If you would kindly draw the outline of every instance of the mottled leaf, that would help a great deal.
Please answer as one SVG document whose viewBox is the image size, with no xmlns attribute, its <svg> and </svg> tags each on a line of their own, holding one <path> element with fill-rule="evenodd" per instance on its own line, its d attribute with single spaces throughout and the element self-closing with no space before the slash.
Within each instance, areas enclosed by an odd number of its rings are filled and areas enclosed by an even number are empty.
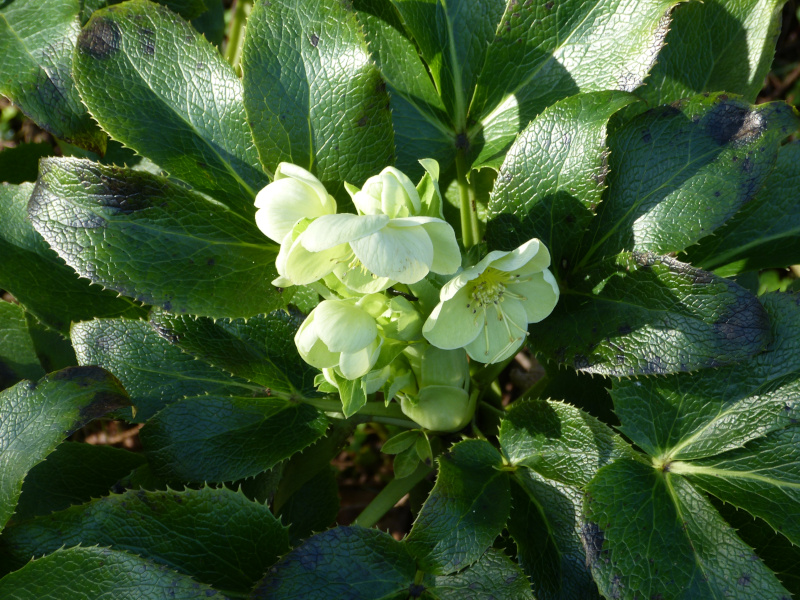
<svg viewBox="0 0 800 600">
<path fill-rule="evenodd" d="M 254 222 L 165 178 L 142 171 L 103 165 L 80 159 L 43 159 L 40 168 L 40 176 L 30 201 L 28 213 L 36 229 L 71 267 L 90 280 L 146 303 L 160 306 L 167 310 L 216 317 L 249 316 L 281 307 L 285 301 L 270 282 L 277 276 L 274 263 L 278 248 L 259 232 Z"/>
<path fill-rule="evenodd" d="M 9 527 L 3 532 L 1 550 L 8 570 L 20 568 L 33 557 L 51 553 L 62 547 L 101 545 L 127 551 L 167 566 L 206 584 L 232 591 L 246 592 L 259 580 L 270 565 L 289 549 L 288 531 L 272 514 L 267 505 L 250 501 L 242 494 L 223 488 L 216 489 L 207 487 L 196 490 L 151 492 L 139 490 L 109 496 Z"/>
<path fill-rule="evenodd" d="M 159 336 L 146 322 L 124 319 L 100 319 L 76 324 L 72 330 L 72 339 L 80 365 L 99 365 L 113 373 L 123 384 L 130 395 L 136 410 L 135 419 L 129 413 L 126 418 L 141 422 L 149 419 L 166 405 L 186 397 L 206 393 L 213 394 L 258 393 L 265 394 L 265 390 L 242 379 L 233 377 L 219 369 L 184 353 Z"/>
<path fill-rule="evenodd" d="M 455 445 L 438 459 L 439 469 L 436 484 L 421 510 L 405 542 L 423 571 L 443 575 L 463 569 L 473 563 L 490 547 L 505 525 L 509 514 L 510 498 L 508 474 L 502 470 L 502 456 L 489 443 L 479 440 L 466 440 Z"/>
<path fill-rule="evenodd" d="M 156 474 L 169 480 L 221 482 L 234 480 L 255 475 L 271 468 L 317 440 L 326 432 L 327 418 L 310 405 L 280 399 L 206 396 L 184 399 L 169 405 L 150 420 L 141 431 L 140 436 L 147 458 Z"/>
<path fill-rule="evenodd" d="M 68 368 L 48 375 L 37 382 L 23 381 L 0 393 L 0 529 L 4 526 L 12 515 L 21 491 L 24 478 L 32 468 L 43 460 L 60 443 L 73 432 L 87 423 L 129 403 L 128 397 L 117 379 L 99 367 L 89 366 Z"/>
<path fill-rule="evenodd" d="M 248 218 L 254 214 L 253 200 L 257 192 L 269 182 L 260 166 L 246 121 L 240 81 L 216 49 L 186 22 L 163 6 L 143 0 L 133 0 L 95 12 L 80 34 L 76 51 L 74 73 L 82 99 L 101 126 L 113 137 L 159 165 L 172 175 L 207 193 Z"/>
<path fill-rule="evenodd" d="M 335 0 L 273 0 L 257 2 L 249 18 L 243 53 L 244 95 L 248 118 L 262 164 L 272 172 L 280 161 L 292 162 L 314 171 L 319 179 L 335 190 L 345 181 L 358 185 L 393 162 L 394 154 L 389 99 L 377 68 L 371 60 L 364 37 L 354 11 Z"/>
<path fill-rule="evenodd" d="M 614 381 L 612 393 L 616 413 L 622 422 L 621 431 L 651 456 L 686 460 L 711 456 L 742 446 L 747 442 L 784 427 L 800 416 L 800 295 L 774 293 L 761 298 L 771 322 L 772 340 L 765 351 L 744 362 L 696 374 L 678 374 L 666 378 Z"/>
</svg>

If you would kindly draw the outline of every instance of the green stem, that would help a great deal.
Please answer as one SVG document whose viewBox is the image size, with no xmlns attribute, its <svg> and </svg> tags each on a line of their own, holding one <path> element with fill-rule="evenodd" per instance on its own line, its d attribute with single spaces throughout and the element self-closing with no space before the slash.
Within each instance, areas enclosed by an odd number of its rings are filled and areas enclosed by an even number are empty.
<svg viewBox="0 0 800 600">
<path fill-rule="evenodd" d="M 421 462 L 412 474 L 402 479 L 393 479 L 368 505 L 355 520 L 354 524 L 368 528 L 373 526 L 408 493 L 420 482 L 425 478 L 433 468 Z"/>
<path fill-rule="evenodd" d="M 456 158 L 457 177 L 457 181 L 460 203 L 461 229 L 462 233 L 462 243 L 467 250 L 480 242 L 480 235 L 478 219 L 475 200 L 472 188 L 467 180 L 468 169 L 463 151 L 458 151 Z"/>
<path fill-rule="evenodd" d="M 404 427 L 410 429 L 420 429 L 419 425 L 410 419 L 406 418 L 398 404 L 392 403 L 387 406 L 380 402 L 367 402 L 356 414 L 355 416 L 368 418 L 369 421 L 377 422 Z M 304 398 L 303 402 L 311 405 L 325 412 L 342 413 L 342 405 L 340 399 L 318 398 Z"/>
<path fill-rule="evenodd" d="M 252 0 L 237 0 L 235 6 L 233 15 L 231 19 L 228 31 L 228 40 L 225 52 L 225 57 L 234 69 L 238 71 L 238 66 L 241 59 L 243 44 L 245 25 L 248 16 L 252 5 Z"/>
</svg>

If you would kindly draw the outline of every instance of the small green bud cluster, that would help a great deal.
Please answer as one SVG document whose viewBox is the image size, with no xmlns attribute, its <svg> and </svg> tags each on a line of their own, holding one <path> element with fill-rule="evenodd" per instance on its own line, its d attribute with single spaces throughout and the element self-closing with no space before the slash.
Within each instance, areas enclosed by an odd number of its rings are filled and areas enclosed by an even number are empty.
<svg viewBox="0 0 800 600">
<path fill-rule="evenodd" d="M 421 161 L 428 172 L 416 187 L 404 173 L 390 167 L 366 181 L 361 189 L 345 184 L 358 213 L 337 213 L 337 203 L 319 180 L 303 168 L 283 162 L 277 168 L 274 180 L 256 196 L 256 222 L 263 233 L 281 245 L 276 264 L 279 276 L 273 283 L 278 286 L 311 285 L 326 298 L 311 312 L 294 337 L 299 353 L 307 363 L 321 369 L 328 384 L 349 395 L 355 386 L 341 383 L 356 382 L 364 397 L 381 389 L 387 402 L 397 398 L 404 413 L 427 430 L 453 431 L 462 428 L 472 416 L 475 396 L 469 393 L 469 359 L 485 363 L 501 362 L 516 353 L 526 340 L 528 324 L 547 317 L 559 299 L 558 285 L 549 270 L 550 255 L 536 238 L 509 252 L 492 251 L 474 267 L 462 268 L 462 256 L 452 227 L 443 218 L 436 162 Z M 443 286 L 444 276 L 453 276 Z"/>
</svg>

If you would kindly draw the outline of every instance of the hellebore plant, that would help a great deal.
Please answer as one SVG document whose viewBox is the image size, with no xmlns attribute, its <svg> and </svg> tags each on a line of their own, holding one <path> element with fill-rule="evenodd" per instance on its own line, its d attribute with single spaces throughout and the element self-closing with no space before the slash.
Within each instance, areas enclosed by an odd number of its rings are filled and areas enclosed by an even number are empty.
<svg viewBox="0 0 800 600">
<path fill-rule="evenodd" d="M 785 600 L 800 595 L 800 303 L 796 297 L 800 211 L 800 114 L 784 101 L 756 103 L 779 37 L 782 0 L 594 0 L 236 0 L 105 0 L 3 0 L 0 7 L 0 92 L 57 141 L 8 147 L 15 108 L 3 108 L 0 120 L 0 352 L 0 599 L 44 598 L 396 600 Z M 344 448 L 359 481 L 370 464 L 381 479 L 352 523 L 342 527 L 339 457 Z M 102 432 L 128 449 L 81 442 Z"/>
</svg>

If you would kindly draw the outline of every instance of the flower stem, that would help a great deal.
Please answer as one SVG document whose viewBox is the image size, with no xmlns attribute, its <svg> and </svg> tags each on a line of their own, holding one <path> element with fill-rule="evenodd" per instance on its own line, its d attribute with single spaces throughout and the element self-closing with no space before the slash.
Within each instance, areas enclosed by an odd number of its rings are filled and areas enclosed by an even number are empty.
<svg viewBox="0 0 800 600">
<path fill-rule="evenodd" d="M 383 489 L 355 519 L 354 524 L 364 527 L 372 527 L 414 487 L 425 478 L 432 468 L 424 463 L 420 462 L 412 474 L 402 479 L 393 479 Z"/>
<path fill-rule="evenodd" d="M 377 422 L 404 427 L 410 429 L 417 429 L 421 427 L 418 424 L 406 417 L 402 412 L 398 404 L 392 403 L 387 406 L 380 402 L 368 402 L 353 416 L 365 418 L 370 421 Z M 334 413 L 342 413 L 342 405 L 340 399 L 322 398 L 304 398 L 303 402 L 311 405 L 325 412 Z"/>
<path fill-rule="evenodd" d="M 238 66 L 241 59 L 243 44 L 245 24 L 248 16 L 252 7 L 252 0 L 236 0 L 233 14 L 229 25 L 227 46 L 225 52 L 225 58 L 238 73 Z"/>
<path fill-rule="evenodd" d="M 458 151 L 456 158 L 457 182 L 459 194 L 462 238 L 462 242 L 466 250 L 480 242 L 480 234 L 474 194 L 471 186 L 467 180 L 468 169 L 463 151 Z"/>
</svg>

